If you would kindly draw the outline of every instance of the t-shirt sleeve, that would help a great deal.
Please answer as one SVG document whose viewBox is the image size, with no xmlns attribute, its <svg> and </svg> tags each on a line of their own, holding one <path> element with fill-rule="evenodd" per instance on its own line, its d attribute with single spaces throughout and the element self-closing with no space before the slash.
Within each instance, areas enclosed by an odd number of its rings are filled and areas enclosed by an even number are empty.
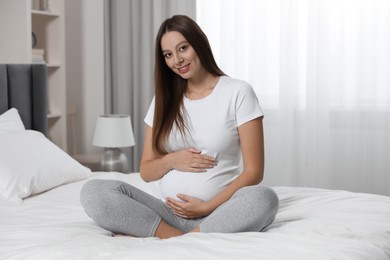
<svg viewBox="0 0 390 260">
<path fill-rule="evenodd" d="M 258 99 L 252 87 L 247 83 L 243 83 L 242 87 L 239 89 L 236 101 L 236 115 L 237 127 L 249 121 L 264 115 L 259 103 Z"/>
<path fill-rule="evenodd" d="M 147 125 L 151 127 L 153 126 L 154 114 L 155 101 L 155 97 L 153 97 L 153 98 L 150 105 L 147 113 L 144 119 L 144 121 Z"/>
</svg>

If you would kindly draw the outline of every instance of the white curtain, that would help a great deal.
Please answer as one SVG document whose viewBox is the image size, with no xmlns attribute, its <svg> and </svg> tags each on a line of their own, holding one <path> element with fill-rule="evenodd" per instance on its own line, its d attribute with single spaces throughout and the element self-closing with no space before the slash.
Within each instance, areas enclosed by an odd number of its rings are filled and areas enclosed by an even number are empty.
<svg viewBox="0 0 390 260">
<path fill-rule="evenodd" d="M 264 184 L 275 186 L 285 185 L 319 187 L 390 195 L 390 0 L 224 0 L 197 0 L 197 20 L 208 36 L 218 63 L 228 75 L 246 80 L 254 87 L 265 114 L 266 169 Z"/>
<path fill-rule="evenodd" d="M 106 113 L 113 113 L 128 114 L 131 116 L 136 145 L 125 150 L 130 160 L 131 170 L 134 172 L 139 171 L 139 164 L 141 157 L 143 145 L 145 125 L 143 121 L 151 101 L 154 94 L 153 72 L 154 66 L 154 43 L 156 34 L 159 27 L 163 20 L 175 14 L 184 14 L 194 18 L 196 10 L 195 0 L 182 1 L 180 0 L 106 0 L 106 67 Z"/>
</svg>

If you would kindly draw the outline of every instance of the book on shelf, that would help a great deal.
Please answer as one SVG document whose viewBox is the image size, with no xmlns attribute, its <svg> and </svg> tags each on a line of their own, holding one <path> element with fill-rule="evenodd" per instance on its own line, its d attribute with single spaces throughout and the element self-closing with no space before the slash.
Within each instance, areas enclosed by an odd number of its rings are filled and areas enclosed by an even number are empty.
<svg viewBox="0 0 390 260">
<path fill-rule="evenodd" d="M 42 49 L 32 49 L 32 63 L 46 63 L 44 57 L 44 50 Z"/>
</svg>

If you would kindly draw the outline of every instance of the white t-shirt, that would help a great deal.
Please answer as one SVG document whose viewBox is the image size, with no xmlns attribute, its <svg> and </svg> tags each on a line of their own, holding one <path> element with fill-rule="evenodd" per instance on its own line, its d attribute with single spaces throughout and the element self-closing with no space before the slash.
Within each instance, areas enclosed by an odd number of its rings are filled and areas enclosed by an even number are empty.
<svg viewBox="0 0 390 260">
<path fill-rule="evenodd" d="M 257 98 L 251 86 L 246 82 L 225 76 L 221 76 L 217 84 L 211 94 L 204 98 L 199 100 L 190 100 L 184 96 L 184 106 L 188 128 L 190 129 L 190 136 L 183 138 L 178 130 L 174 126 L 168 138 L 168 142 L 166 148 L 168 152 L 178 151 L 186 148 L 193 147 L 199 150 L 204 154 L 215 157 L 217 161 L 217 166 L 202 173 L 184 172 L 173 169 L 163 176 L 160 183 L 161 196 L 163 200 L 168 197 L 179 199 L 175 196 L 180 193 L 195 197 L 205 201 L 209 201 L 220 192 L 236 178 L 240 173 L 240 167 L 241 151 L 238 132 L 238 127 L 247 122 L 263 115 Z M 153 123 L 154 109 L 154 98 L 144 119 L 145 123 L 152 127 Z"/>
</svg>

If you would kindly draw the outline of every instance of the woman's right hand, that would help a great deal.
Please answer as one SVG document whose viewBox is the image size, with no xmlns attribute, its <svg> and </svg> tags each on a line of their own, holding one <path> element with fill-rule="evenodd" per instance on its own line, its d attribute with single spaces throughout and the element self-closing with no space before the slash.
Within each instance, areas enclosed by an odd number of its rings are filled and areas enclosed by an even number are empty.
<svg viewBox="0 0 390 260">
<path fill-rule="evenodd" d="M 208 156 L 200 153 L 202 152 L 194 148 L 188 148 L 175 152 L 171 153 L 167 155 L 171 165 L 173 169 L 186 172 L 204 172 L 213 167 L 216 166 L 216 158 Z"/>
<path fill-rule="evenodd" d="M 146 127 L 145 136 L 144 147 L 140 165 L 140 174 L 143 180 L 147 182 L 155 181 L 161 179 L 168 172 L 173 169 L 186 172 L 203 172 L 208 169 L 213 168 L 216 164 L 216 158 L 201 154 L 201 151 L 194 148 L 189 148 L 171 153 L 165 154 L 164 155 L 155 153 L 152 147 L 152 128 L 148 126 Z"/>
</svg>

